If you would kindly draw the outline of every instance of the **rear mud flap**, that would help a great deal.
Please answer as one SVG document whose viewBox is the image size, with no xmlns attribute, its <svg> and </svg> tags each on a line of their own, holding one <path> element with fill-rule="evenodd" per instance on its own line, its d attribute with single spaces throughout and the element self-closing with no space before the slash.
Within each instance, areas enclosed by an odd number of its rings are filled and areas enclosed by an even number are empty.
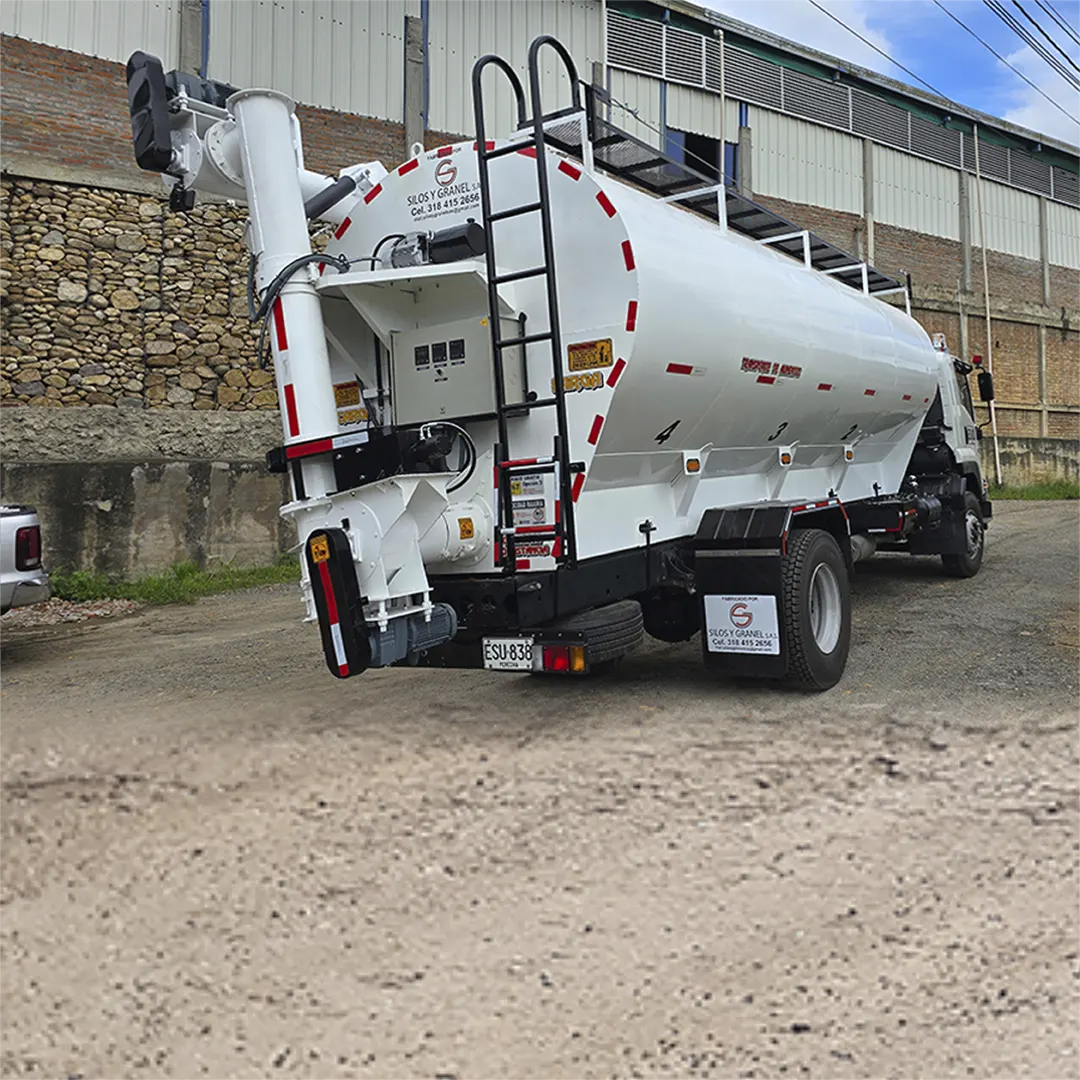
<svg viewBox="0 0 1080 1080">
<path fill-rule="evenodd" d="M 330 672 L 338 678 L 345 678 L 362 673 L 371 663 L 371 648 L 362 611 L 363 606 L 348 538 L 344 530 L 331 528 L 314 531 L 305 542 L 305 556 L 318 617 L 325 658 Z"/>
</svg>

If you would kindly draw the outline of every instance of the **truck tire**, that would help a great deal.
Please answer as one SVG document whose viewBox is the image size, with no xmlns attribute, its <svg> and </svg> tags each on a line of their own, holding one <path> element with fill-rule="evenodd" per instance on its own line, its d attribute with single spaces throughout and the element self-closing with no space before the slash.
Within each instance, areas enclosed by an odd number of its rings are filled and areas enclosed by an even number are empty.
<svg viewBox="0 0 1080 1080">
<path fill-rule="evenodd" d="M 964 533 L 968 549 L 962 554 L 945 554 L 941 556 L 944 569 L 951 576 L 961 578 L 970 578 L 978 573 L 982 563 L 985 549 L 985 528 L 980 502 L 976 495 L 970 491 L 966 491 L 964 498 Z"/>
<path fill-rule="evenodd" d="M 644 637 L 643 613 L 640 604 L 634 600 L 623 600 L 603 607 L 581 612 L 552 624 L 551 629 L 584 632 L 585 638 L 585 659 L 590 669 L 595 669 L 600 665 L 612 664 L 641 643 Z"/>
<path fill-rule="evenodd" d="M 788 653 L 788 681 L 806 689 L 822 691 L 833 687 L 843 675 L 849 651 L 851 627 L 850 583 L 846 564 L 838 543 L 830 533 L 816 529 L 794 531 L 789 535 L 782 573 L 782 609 L 783 631 Z"/>
</svg>

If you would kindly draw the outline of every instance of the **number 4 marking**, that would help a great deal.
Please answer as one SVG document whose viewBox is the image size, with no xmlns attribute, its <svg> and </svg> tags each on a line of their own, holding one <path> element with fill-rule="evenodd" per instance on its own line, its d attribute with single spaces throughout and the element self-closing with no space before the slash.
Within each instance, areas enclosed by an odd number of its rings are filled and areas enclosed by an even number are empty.
<svg viewBox="0 0 1080 1080">
<path fill-rule="evenodd" d="M 682 421 L 677 420 L 655 436 L 655 442 L 662 445 L 670 438 L 675 430 Z"/>
</svg>

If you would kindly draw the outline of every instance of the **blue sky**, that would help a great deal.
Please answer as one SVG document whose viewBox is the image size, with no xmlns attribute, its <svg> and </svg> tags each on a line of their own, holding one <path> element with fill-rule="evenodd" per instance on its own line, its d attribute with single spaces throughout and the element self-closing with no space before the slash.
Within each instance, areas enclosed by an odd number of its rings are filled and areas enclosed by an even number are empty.
<svg viewBox="0 0 1080 1080">
<path fill-rule="evenodd" d="M 954 14 L 1068 113 L 1066 117 L 957 25 L 931 0 L 816 0 L 821 5 L 952 100 L 1075 145 L 1080 145 L 1080 96 L 1040 58 L 980 0 L 940 0 Z M 703 4 L 740 20 L 916 86 L 912 77 L 884 59 L 806 0 L 698 0 Z M 1032 0 L 1022 0 L 1025 6 L 1080 66 L 1080 51 Z M 1073 28 L 1080 28 L 1080 0 L 1042 0 L 1054 7 Z M 1017 14 L 1010 0 L 1004 0 L 1005 6 Z"/>
</svg>

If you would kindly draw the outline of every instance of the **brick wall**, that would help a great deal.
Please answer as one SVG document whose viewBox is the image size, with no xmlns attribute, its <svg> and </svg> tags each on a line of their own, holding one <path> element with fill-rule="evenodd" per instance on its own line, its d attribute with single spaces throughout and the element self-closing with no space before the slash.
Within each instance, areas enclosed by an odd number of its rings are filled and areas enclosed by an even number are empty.
<svg viewBox="0 0 1080 1080">
<path fill-rule="evenodd" d="M 4 90 L 0 134 L 6 171 L 12 163 L 61 167 L 73 184 L 6 172 L 0 187 L 0 401 L 5 405 L 112 405 L 128 409 L 277 410 L 273 376 L 255 363 L 256 336 L 246 314 L 245 209 L 202 201 L 185 217 L 168 213 L 162 184 L 137 169 L 133 158 L 123 65 L 3 35 L 0 64 Z M 391 168 L 405 156 L 403 125 L 299 105 L 307 167 L 333 174 L 346 164 L 378 159 Z M 429 148 L 457 141 L 459 137 L 429 131 L 425 140 Z"/>
</svg>

